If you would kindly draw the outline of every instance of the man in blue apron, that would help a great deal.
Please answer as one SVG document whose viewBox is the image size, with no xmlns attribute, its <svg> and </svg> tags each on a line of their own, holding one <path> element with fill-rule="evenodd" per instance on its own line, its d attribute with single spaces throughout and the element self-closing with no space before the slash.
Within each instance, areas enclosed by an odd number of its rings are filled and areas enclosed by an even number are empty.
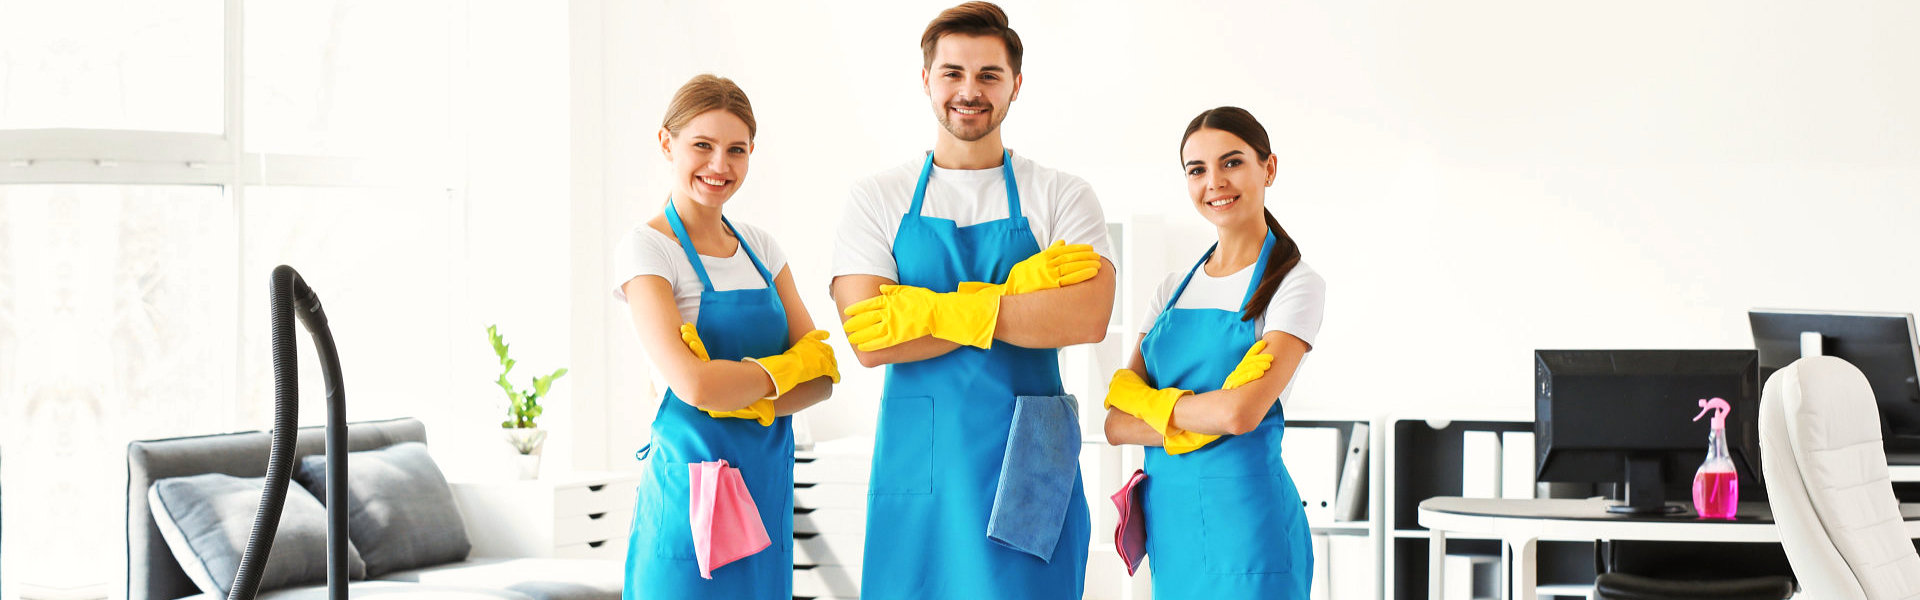
<svg viewBox="0 0 1920 600">
<path fill-rule="evenodd" d="M 1021 44 L 1000 8 L 975 1 L 946 10 L 930 24 L 922 38 L 924 87 L 941 127 L 931 152 L 854 184 L 836 242 L 832 290 L 861 365 L 888 365 L 870 479 L 861 597 L 870 600 L 968 598 L 1081 598 L 1090 533 L 1089 516 L 1076 463 L 1046 476 L 1071 480 L 1071 495 L 1062 497 L 1056 544 L 1040 552 L 1019 550 L 987 536 L 995 503 L 1018 397 L 1062 395 L 1056 348 L 1105 338 L 1116 284 L 1103 216 L 1091 188 L 1077 177 L 1043 167 L 1004 148 L 998 128 L 1020 88 Z M 1070 423 L 1056 437 L 1078 437 Z"/>
</svg>

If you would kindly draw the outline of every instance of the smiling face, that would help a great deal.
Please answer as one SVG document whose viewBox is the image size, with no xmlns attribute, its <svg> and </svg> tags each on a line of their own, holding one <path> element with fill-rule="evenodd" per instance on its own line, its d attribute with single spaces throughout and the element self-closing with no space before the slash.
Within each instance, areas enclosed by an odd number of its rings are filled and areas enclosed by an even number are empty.
<svg viewBox="0 0 1920 600">
<path fill-rule="evenodd" d="M 1264 160 L 1259 159 L 1254 148 L 1236 135 L 1219 129 L 1201 128 L 1188 137 L 1181 150 L 1181 156 L 1193 205 L 1200 214 L 1216 227 L 1227 228 L 1247 220 L 1264 221 L 1264 191 L 1271 183 L 1277 168 L 1277 160 L 1271 154 Z"/>
<path fill-rule="evenodd" d="M 748 160 L 753 148 L 749 127 L 741 118 L 724 110 L 710 110 L 694 117 L 675 135 L 663 127 L 659 133 L 663 155 L 670 161 L 675 179 L 674 192 L 676 196 L 715 208 L 722 206 L 739 188 L 748 171 Z"/>
<path fill-rule="evenodd" d="M 997 37 L 960 35 L 956 34 L 939 37 L 930 65 L 923 71 L 923 86 L 946 134 L 965 142 L 977 141 L 995 132 L 1007 115 L 1011 102 L 1017 98 L 1021 77 L 1012 71 L 1005 42 Z"/>
</svg>

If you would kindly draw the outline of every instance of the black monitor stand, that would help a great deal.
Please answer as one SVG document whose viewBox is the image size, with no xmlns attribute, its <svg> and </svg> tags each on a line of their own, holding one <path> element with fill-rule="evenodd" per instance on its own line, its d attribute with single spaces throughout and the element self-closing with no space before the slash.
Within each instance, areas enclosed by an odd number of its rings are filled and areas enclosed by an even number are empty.
<svg viewBox="0 0 1920 600">
<path fill-rule="evenodd" d="M 1626 479 L 1626 503 L 1608 506 L 1608 511 L 1612 513 L 1651 516 L 1677 514 L 1683 512 L 1682 507 L 1666 504 L 1662 460 L 1658 454 L 1634 454 L 1625 459 Z"/>
</svg>

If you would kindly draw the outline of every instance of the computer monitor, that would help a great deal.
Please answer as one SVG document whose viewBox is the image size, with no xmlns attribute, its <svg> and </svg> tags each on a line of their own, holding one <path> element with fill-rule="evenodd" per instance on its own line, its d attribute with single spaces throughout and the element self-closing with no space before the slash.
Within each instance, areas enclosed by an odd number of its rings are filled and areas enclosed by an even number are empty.
<svg viewBox="0 0 1920 600">
<path fill-rule="evenodd" d="M 1749 320 L 1760 361 L 1760 375 L 1763 382 L 1775 371 L 1806 355 L 1836 356 L 1854 365 L 1865 375 L 1877 400 L 1885 448 L 1890 464 L 1920 464 L 1920 384 L 1915 383 L 1920 371 L 1920 357 L 1916 351 L 1915 325 L 1911 314 L 1900 313 L 1841 312 L 1756 309 L 1749 312 Z"/>
<path fill-rule="evenodd" d="M 1758 359 L 1753 350 L 1536 350 L 1535 416 L 1537 480 L 1548 482 L 1625 483 L 1625 503 L 1609 510 L 1633 514 L 1665 514 L 1682 510 L 1666 504 L 1668 487 L 1685 488 L 1705 459 L 1710 431 L 1710 419 L 1692 420 L 1701 410 L 1699 399 L 1724 398 L 1733 408 L 1727 420 L 1727 442 L 1744 486 L 1758 487 Z"/>
</svg>

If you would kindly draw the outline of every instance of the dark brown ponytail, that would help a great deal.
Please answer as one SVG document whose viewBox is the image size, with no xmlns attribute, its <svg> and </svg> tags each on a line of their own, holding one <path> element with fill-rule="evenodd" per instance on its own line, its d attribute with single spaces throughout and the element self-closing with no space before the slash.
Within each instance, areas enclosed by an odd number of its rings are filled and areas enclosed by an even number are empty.
<svg viewBox="0 0 1920 600">
<path fill-rule="evenodd" d="M 1266 259 L 1267 267 L 1253 294 L 1241 310 L 1243 322 L 1261 317 L 1285 276 L 1301 261 L 1301 252 L 1295 240 L 1289 236 L 1269 210 L 1264 215 L 1268 229 L 1277 238 Z M 1205 111 L 1191 120 L 1181 140 L 1182 150 L 1188 138 L 1200 129 L 1214 129 L 1233 134 L 1252 147 L 1258 160 L 1263 164 L 1272 154 L 1269 137 L 1264 127 L 1247 111 L 1238 107 L 1225 106 Z"/>
</svg>

